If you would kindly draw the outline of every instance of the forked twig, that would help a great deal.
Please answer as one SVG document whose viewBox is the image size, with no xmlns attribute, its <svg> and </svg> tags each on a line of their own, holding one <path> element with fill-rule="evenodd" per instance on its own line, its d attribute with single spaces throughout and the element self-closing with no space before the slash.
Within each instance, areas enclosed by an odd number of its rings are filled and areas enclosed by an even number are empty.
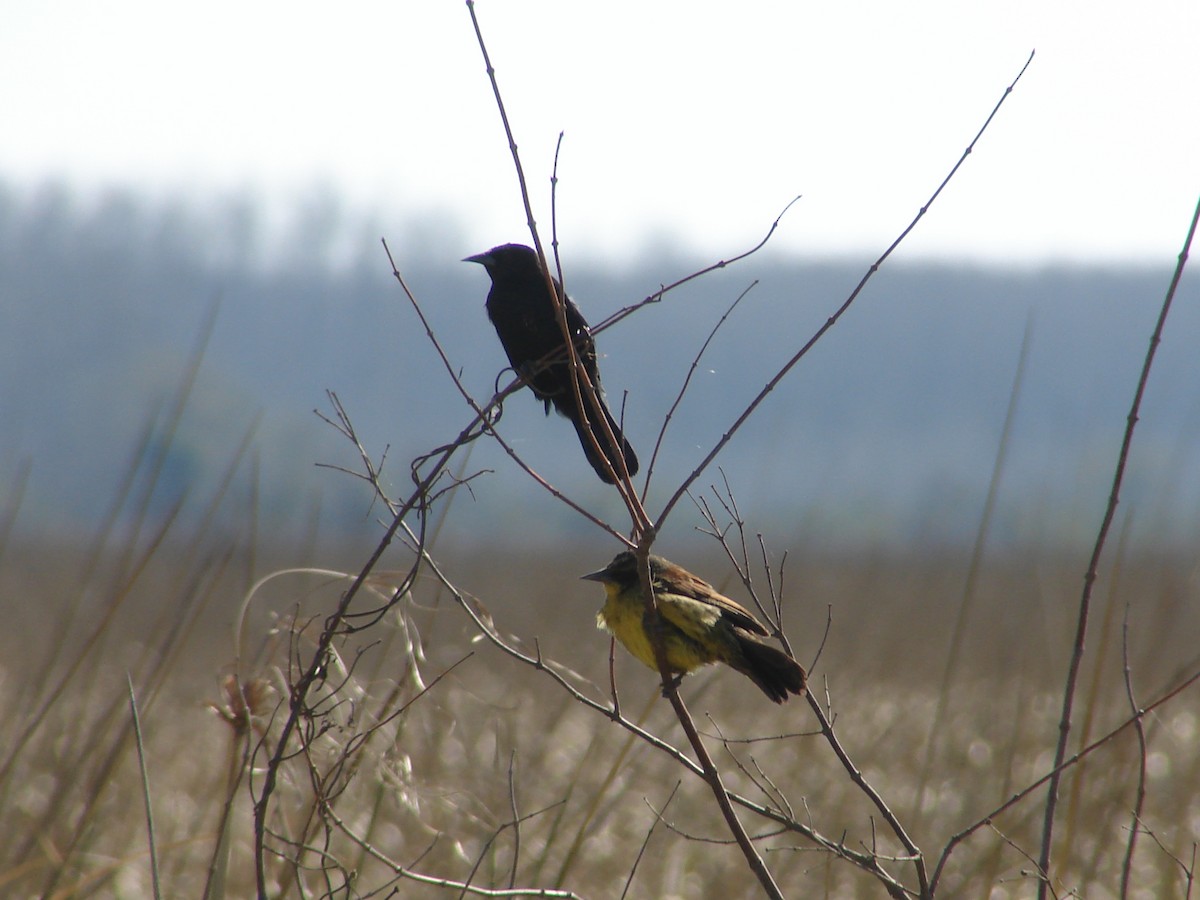
<svg viewBox="0 0 1200 900">
<path fill-rule="evenodd" d="M 746 259 L 760 251 L 770 240 L 779 226 L 784 215 L 802 198 L 798 195 L 790 200 L 779 213 L 773 221 L 765 235 L 754 245 L 748 249 L 728 258 L 724 258 L 661 287 L 657 291 L 637 303 L 625 307 L 599 323 L 592 331 L 596 333 L 606 330 L 644 306 L 660 302 L 664 295 L 692 281 Z"/>
<path fill-rule="evenodd" d="M 930 882 L 930 893 L 935 892 L 946 864 L 957 846 L 981 828 L 990 824 L 994 818 L 1017 804 L 1050 781 L 1060 778 L 1063 772 L 1077 764 L 1153 711 L 1169 702 L 1200 681 L 1200 670 L 1198 670 L 1109 732 L 1091 743 L 1069 758 L 1064 760 L 1049 772 L 1016 793 L 1003 803 L 952 836 L 945 846 L 936 866 Z"/>
<path fill-rule="evenodd" d="M 741 302 L 758 283 L 755 279 L 734 300 L 720 317 L 695 355 L 674 400 L 664 416 L 662 424 L 647 467 L 647 478 L 642 494 L 644 500 L 649 488 L 649 481 L 669 427 L 675 414 L 685 395 L 702 358 L 718 332 Z"/>
<path fill-rule="evenodd" d="M 621 896 L 621 900 L 627 897 L 639 864 L 657 827 L 663 821 L 663 816 L 679 789 L 681 782 L 677 780 L 661 810 L 655 810 L 651 807 L 654 817 L 636 856 L 630 868 Z"/>
</svg>

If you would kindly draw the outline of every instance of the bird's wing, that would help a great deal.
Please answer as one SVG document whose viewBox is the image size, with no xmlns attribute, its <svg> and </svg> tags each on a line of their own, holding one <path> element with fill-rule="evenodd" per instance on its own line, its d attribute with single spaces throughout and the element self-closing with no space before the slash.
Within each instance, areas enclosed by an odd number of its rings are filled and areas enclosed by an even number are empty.
<svg viewBox="0 0 1200 900">
<path fill-rule="evenodd" d="M 685 577 L 673 572 L 672 593 L 679 597 L 703 604 L 717 611 L 718 615 L 734 626 L 754 634 L 767 636 L 771 633 L 743 606 L 716 591 L 711 585 L 688 572 L 682 570 Z"/>
<path fill-rule="evenodd" d="M 667 623 L 676 627 L 689 638 L 703 645 L 707 645 L 712 640 L 714 627 L 721 617 L 721 610 L 712 604 L 681 594 L 662 591 L 656 593 L 657 605 L 660 614 Z"/>
</svg>

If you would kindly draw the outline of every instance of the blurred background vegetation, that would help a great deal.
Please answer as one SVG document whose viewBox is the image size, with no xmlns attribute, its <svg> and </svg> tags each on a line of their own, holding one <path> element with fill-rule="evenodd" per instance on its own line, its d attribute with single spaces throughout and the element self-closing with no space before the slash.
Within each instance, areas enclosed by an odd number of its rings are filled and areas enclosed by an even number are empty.
<svg viewBox="0 0 1200 900">
<path fill-rule="evenodd" d="M 198 370 L 155 492 L 156 509 L 222 478 L 234 450 L 248 437 L 251 459 L 233 478 L 242 491 L 253 478 L 258 520 L 271 531 L 301 520 L 330 537 L 365 526 L 365 496 L 343 477 L 315 463 L 349 464 L 354 456 L 312 412 L 331 412 L 324 391 L 340 395 L 370 453 L 386 454 L 386 482 L 407 485 L 409 460 L 429 447 L 430 436 L 458 432 L 468 415 L 390 273 L 380 242 L 385 237 L 451 359 L 477 396 L 489 396 L 505 360 L 483 311 L 487 279 L 457 259 L 483 248 L 462 245 L 450 222 L 382 221 L 347 210 L 321 188 L 272 222 L 251 195 L 186 202 L 119 189 L 81 194 L 54 182 L 22 189 L 0 183 L 0 417 L 0 471 L 11 486 L 28 466 L 21 522 L 23 529 L 87 531 L 99 521 L 144 429 L 158 441 L 166 407 L 202 348 Z M 1141 358 L 1174 260 L 1164 251 L 1161 267 L 978 267 L 891 263 L 849 315 L 785 381 L 717 462 L 736 475 L 737 494 L 782 542 L 819 550 L 963 548 L 970 545 L 994 464 L 1024 332 L 1031 329 L 1030 348 L 998 496 L 992 540 L 1005 547 L 1077 547 L 1094 535 Z M 732 300 L 754 282 L 704 358 L 694 388 L 675 416 L 658 465 L 665 485 L 693 467 L 764 381 L 846 296 L 871 261 L 774 257 L 766 253 L 688 285 L 598 338 L 608 392 L 625 413 L 637 446 L 648 448 L 694 354 Z M 1200 506 L 1200 400 L 1194 349 L 1200 330 L 1197 281 L 1185 277 L 1147 395 L 1125 498 L 1140 546 L 1194 546 Z M 510 534 L 488 524 L 518 520 L 526 536 L 590 535 L 586 523 L 515 477 L 499 449 L 480 442 L 469 466 L 497 469 L 448 524 L 473 544 Z M 662 245 L 616 268 L 569 245 L 563 251 L 568 288 L 593 324 L 710 260 L 687 258 Z M 560 449 L 561 423 L 543 421 L 538 405 L 522 397 L 505 406 L 506 434 L 540 472 L 564 482 L 576 462 Z M 585 500 L 612 502 L 599 485 L 581 485 Z"/>
</svg>

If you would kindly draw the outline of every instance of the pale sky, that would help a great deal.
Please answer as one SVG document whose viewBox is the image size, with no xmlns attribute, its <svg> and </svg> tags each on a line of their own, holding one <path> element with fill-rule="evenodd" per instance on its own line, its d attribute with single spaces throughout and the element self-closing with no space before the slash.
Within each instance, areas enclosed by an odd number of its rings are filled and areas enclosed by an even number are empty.
<svg viewBox="0 0 1200 900">
<path fill-rule="evenodd" d="M 792 196 L 805 195 L 784 221 L 775 249 L 821 254 L 879 253 L 903 227 L 961 153 L 1033 48 L 1038 56 L 963 170 L 903 252 L 910 258 L 949 257 L 993 261 L 1169 261 L 1178 253 L 1200 186 L 1200 2 L 975 2 L 711 2 L 479 0 L 477 8 L 534 193 L 535 215 L 549 238 L 549 172 L 558 131 L 566 132 L 559 173 L 559 226 L 562 243 L 593 258 L 617 257 L 665 243 L 721 257 L 753 244 Z M 454 0 L 368 0 L 343 4 L 266 0 L 180 4 L 151 0 L 7 2 L 0 31 L 0 180 L 23 185 L 58 177 L 84 189 L 120 184 L 203 199 L 251 190 L 268 206 L 288 205 L 322 185 L 354 210 L 377 212 L 383 225 L 451 219 L 463 229 L 464 252 L 528 237 L 510 159 L 465 3 Z"/>
</svg>

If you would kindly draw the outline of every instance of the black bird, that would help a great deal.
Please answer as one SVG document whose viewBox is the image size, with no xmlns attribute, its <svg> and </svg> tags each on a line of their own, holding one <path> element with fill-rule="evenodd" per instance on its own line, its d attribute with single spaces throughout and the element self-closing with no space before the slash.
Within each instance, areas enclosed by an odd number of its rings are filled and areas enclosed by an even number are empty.
<svg viewBox="0 0 1200 900">
<path fill-rule="evenodd" d="M 514 371 L 527 383 L 537 397 L 544 402 L 547 414 L 551 406 L 573 423 L 588 461 L 604 482 L 615 483 L 605 459 L 619 476 L 623 466 L 631 477 L 638 472 L 638 458 L 604 403 L 594 342 L 587 323 L 574 302 L 567 298 L 556 278 L 551 280 L 565 307 L 566 320 L 581 365 L 597 391 L 600 409 L 620 448 L 617 453 L 588 400 L 581 381 L 579 397 L 583 404 L 582 412 L 573 383 L 569 356 L 552 299 L 536 252 L 528 246 L 508 243 L 463 260 L 483 264 L 492 282 L 485 306 Z M 594 447 L 589 431 L 603 452 L 600 456 Z"/>
</svg>

